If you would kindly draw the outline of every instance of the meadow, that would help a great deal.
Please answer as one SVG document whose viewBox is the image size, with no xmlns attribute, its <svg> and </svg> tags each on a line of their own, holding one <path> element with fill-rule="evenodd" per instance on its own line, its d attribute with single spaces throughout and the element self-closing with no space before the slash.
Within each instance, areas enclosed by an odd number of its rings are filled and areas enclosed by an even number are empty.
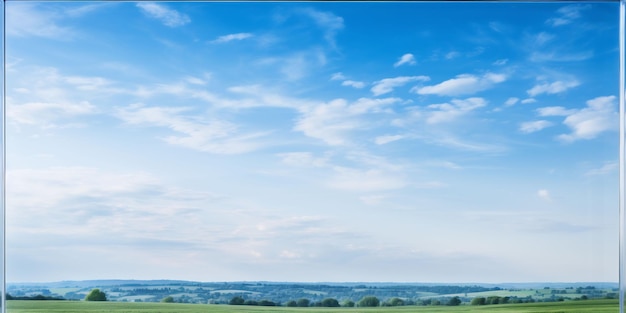
<svg viewBox="0 0 626 313">
<path fill-rule="evenodd" d="M 366 308 L 303 308 L 213 305 L 164 303 L 140 303 L 106 302 L 62 301 L 7 301 L 7 313 L 41 313 L 45 312 L 52 313 L 56 312 L 71 313 L 141 313 L 145 312 L 158 313 L 249 313 L 260 312 L 299 313 L 308 312 L 312 313 L 319 312 L 381 313 L 410 312 L 424 313 L 445 312 L 461 313 L 468 312 L 500 312 L 523 313 L 606 313 L 615 313 L 619 311 L 619 305 L 617 300 L 590 300 L 586 301 L 573 301 L 540 303 L 496 305 L 478 306 L 465 305 L 453 307 L 447 306 L 413 306 Z"/>
</svg>

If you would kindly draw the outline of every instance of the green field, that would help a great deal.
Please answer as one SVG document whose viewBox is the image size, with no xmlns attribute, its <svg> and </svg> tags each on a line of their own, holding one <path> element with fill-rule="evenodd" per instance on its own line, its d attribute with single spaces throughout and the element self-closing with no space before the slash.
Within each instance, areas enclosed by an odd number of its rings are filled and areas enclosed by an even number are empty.
<svg viewBox="0 0 626 313">
<path fill-rule="evenodd" d="M 415 312 L 419 313 L 442 312 L 501 312 L 524 313 L 601 313 L 606 312 L 617 313 L 619 309 L 617 300 L 591 300 L 587 301 L 574 301 L 543 303 L 499 305 L 474 306 L 464 305 L 456 307 L 442 306 L 431 307 L 427 306 L 410 306 L 382 308 L 301 308 L 242 306 L 218 305 L 147 303 L 100 302 L 66 301 L 8 301 L 7 312 L 12 313 L 41 313 L 46 312 L 81 313 L 85 312 L 96 313 L 199 313 L 203 312 L 222 313 L 242 313 L 265 312 L 294 313 L 320 312 L 353 313 L 374 313 Z"/>
</svg>

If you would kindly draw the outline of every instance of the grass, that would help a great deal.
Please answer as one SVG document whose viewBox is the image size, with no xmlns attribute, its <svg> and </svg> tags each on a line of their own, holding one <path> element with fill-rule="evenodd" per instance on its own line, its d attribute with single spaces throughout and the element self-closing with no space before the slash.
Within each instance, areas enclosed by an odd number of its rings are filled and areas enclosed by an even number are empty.
<svg viewBox="0 0 626 313">
<path fill-rule="evenodd" d="M 441 306 L 433 307 L 413 306 L 382 308 L 301 308 L 216 305 L 185 304 L 102 302 L 62 301 L 7 301 L 7 312 L 12 313 L 106 313 L 225 313 L 251 313 L 262 312 L 297 313 L 316 313 L 320 312 L 341 313 L 406 313 L 410 312 L 425 313 L 445 312 L 462 313 L 470 312 L 475 313 L 483 312 L 488 313 L 508 312 L 513 313 L 617 313 L 619 309 L 618 300 L 590 300 L 586 301 L 573 301 L 544 303 L 475 306 L 465 305 L 455 307 Z"/>
</svg>

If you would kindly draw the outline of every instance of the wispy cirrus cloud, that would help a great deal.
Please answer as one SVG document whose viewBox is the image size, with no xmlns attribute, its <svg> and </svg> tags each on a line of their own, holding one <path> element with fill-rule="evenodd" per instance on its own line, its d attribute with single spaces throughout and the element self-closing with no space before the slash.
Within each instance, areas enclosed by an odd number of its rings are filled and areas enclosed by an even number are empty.
<svg viewBox="0 0 626 313">
<path fill-rule="evenodd" d="M 520 124 L 519 130 L 523 133 L 527 134 L 536 132 L 553 125 L 554 124 L 546 120 L 538 120 L 536 121 L 524 122 Z"/>
<path fill-rule="evenodd" d="M 43 128 L 63 127 L 63 125 L 77 125 L 72 123 L 67 124 L 66 120 L 80 116 L 96 114 L 98 111 L 96 107 L 88 102 L 73 103 L 63 102 L 31 102 L 22 104 L 13 104 L 9 103 L 7 106 L 7 116 L 9 120 L 21 124 L 33 125 Z M 64 123 L 59 126 L 59 122 Z"/>
<path fill-rule="evenodd" d="M 375 138 L 375 143 L 379 145 L 383 145 L 389 143 L 400 140 L 406 137 L 407 136 L 401 135 L 382 135 L 384 136 L 379 136 Z"/>
<path fill-rule="evenodd" d="M 360 81 L 346 80 L 342 82 L 342 86 L 348 86 L 360 89 L 365 87 L 365 83 Z"/>
<path fill-rule="evenodd" d="M 42 37 L 63 40 L 67 40 L 73 38 L 75 34 L 74 30 L 67 26 L 62 26 L 60 21 L 64 15 L 60 12 L 43 8 L 35 3 L 21 2 L 15 2 L 8 4 L 6 12 L 6 20 L 7 26 L 6 31 L 7 35 L 20 37 L 31 36 Z"/>
<path fill-rule="evenodd" d="M 520 99 L 516 97 L 511 97 L 507 99 L 504 104 L 506 106 L 512 106 L 519 102 Z"/>
<path fill-rule="evenodd" d="M 551 107 L 545 107 L 539 108 L 536 110 L 539 116 L 567 116 L 572 114 L 576 112 L 576 110 L 574 109 L 566 109 L 565 107 L 559 106 L 553 106 Z"/>
<path fill-rule="evenodd" d="M 265 136 L 267 132 L 246 133 L 242 134 L 236 125 L 232 123 L 215 119 L 209 120 L 201 119 L 192 115 L 184 115 L 192 108 L 184 107 L 148 107 L 142 104 L 134 104 L 129 106 L 117 109 L 116 116 L 129 125 L 153 127 L 166 127 L 182 135 L 172 135 L 160 139 L 168 143 L 206 152 L 218 154 L 242 154 L 258 149 L 263 145 L 258 138 Z"/>
<path fill-rule="evenodd" d="M 556 94 L 564 92 L 572 88 L 579 86 L 580 82 L 576 80 L 572 79 L 573 80 L 560 80 L 549 83 L 547 82 L 543 82 L 532 87 L 531 89 L 527 90 L 528 95 L 532 97 L 543 94 Z"/>
<path fill-rule="evenodd" d="M 368 114 L 379 113 L 383 111 L 385 107 L 400 101 L 400 98 L 389 98 L 379 99 L 361 98 L 351 103 L 343 99 L 336 99 L 327 103 L 323 103 L 305 111 L 295 125 L 294 129 L 302 132 L 309 137 L 320 139 L 330 145 L 336 146 L 345 144 L 349 142 L 347 136 L 352 132 L 360 129 L 367 125 L 364 116 Z"/>
<path fill-rule="evenodd" d="M 213 43 L 224 43 L 233 41 L 237 41 L 247 39 L 253 37 L 253 34 L 249 33 L 237 33 L 233 34 L 230 34 L 221 36 L 210 42 Z"/>
<path fill-rule="evenodd" d="M 453 121 L 459 117 L 479 108 L 486 106 L 487 102 L 483 98 L 473 97 L 475 98 L 461 99 L 454 99 L 450 101 L 451 103 L 432 104 L 426 107 L 430 110 L 427 113 L 428 116 L 426 120 L 427 124 L 435 124 Z"/>
<path fill-rule="evenodd" d="M 473 94 L 485 90 L 492 88 L 496 84 L 504 82 L 507 78 L 505 74 L 487 73 L 481 76 L 477 76 L 469 74 L 462 74 L 453 78 L 432 86 L 414 87 L 412 91 L 421 95 L 426 95 L 433 94 L 443 96 L 453 96 Z"/>
<path fill-rule="evenodd" d="M 298 11 L 309 17 L 325 32 L 324 37 L 328 44 L 332 47 L 336 47 L 336 40 L 335 38 L 338 32 L 344 28 L 344 20 L 342 17 L 338 16 L 331 12 L 320 11 L 312 8 L 306 8 Z"/>
<path fill-rule="evenodd" d="M 556 27 L 570 24 L 581 17 L 581 12 L 592 7 L 587 4 L 582 5 L 580 4 L 573 4 L 562 7 L 557 10 L 557 16 L 546 20 L 546 24 Z"/>
<path fill-rule="evenodd" d="M 175 10 L 171 9 L 166 6 L 162 4 L 151 2 L 140 2 L 135 5 L 146 15 L 150 17 L 158 20 L 166 26 L 171 27 L 177 27 L 182 26 L 191 22 L 191 19 L 186 15 Z"/>
<path fill-rule="evenodd" d="M 545 52 L 537 51 L 533 51 L 530 56 L 530 61 L 537 62 L 572 62 L 583 61 L 591 58 L 594 56 L 594 52 L 590 50 L 586 51 L 578 52 L 551 51 Z"/>
<path fill-rule="evenodd" d="M 402 86 L 410 82 L 419 81 L 429 81 L 431 77 L 425 76 L 400 76 L 393 78 L 387 78 L 374 82 L 374 86 L 371 89 L 372 93 L 376 96 L 392 92 L 394 88 Z"/>
<path fill-rule="evenodd" d="M 98 108 L 98 103 L 101 98 L 124 93 L 123 89 L 116 86 L 116 82 L 99 76 L 89 76 L 67 75 L 61 72 L 57 68 L 28 66 L 12 68 L 8 70 L 11 79 L 7 92 L 7 117 L 9 122 L 15 125 L 27 125 L 42 129 L 77 127 L 85 127 L 86 117 L 102 113 L 103 110 Z"/>
<path fill-rule="evenodd" d="M 416 61 L 414 55 L 410 53 L 407 53 L 400 57 L 398 61 L 395 64 L 394 62 L 394 67 L 398 67 L 404 65 L 415 65 L 416 63 Z"/>
<path fill-rule="evenodd" d="M 604 175 L 612 173 L 616 173 L 619 169 L 619 162 L 615 162 L 611 161 L 612 162 L 605 162 L 601 167 L 593 169 L 590 170 L 585 173 L 586 176 L 593 176 Z"/>
<path fill-rule="evenodd" d="M 339 72 L 332 74 L 330 79 L 333 80 L 343 80 L 347 79 L 345 75 L 343 73 Z"/>
</svg>

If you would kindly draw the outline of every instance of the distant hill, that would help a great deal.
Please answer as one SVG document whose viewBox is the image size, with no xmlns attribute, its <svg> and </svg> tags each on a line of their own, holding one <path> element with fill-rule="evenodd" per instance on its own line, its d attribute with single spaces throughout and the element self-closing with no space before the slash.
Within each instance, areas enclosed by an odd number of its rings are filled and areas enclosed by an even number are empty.
<svg viewBox="0 0 626 313">
<path fill-rule="evenodd" d="M 217 284 L 221 283 L 287 285 L 316 285 L 339 286 L 346 286 L 350 287 L 362 285 L 383 287 L 388 286 L 478 286 L 488 288 L 519 289 L 535 289 L 547 287 L 554 288 L 558 288 L 595 286 L 597 288 L 618 288 L 620 283 L 614 282 L 535 282 L 513 283 L 444 283 L 422 282 L 286 282 L 264 281 L 244 281 L 222 282 L 207 282 L 180 280 L 132 280 L 113 279 L 109 280 L 93 280 L 46 282 L 8 282 L 6 286 L 33 286 L 59 288 L 66 287 L 78 287 L 82 288 L 93 287 L 126 286 L 186 285 Z"/>
<path fill-rule="evenodd" d="M 614 299 L 619 295 L 618 283 L 602 282 L 552 283 L 541 282 L 531 283 L 503 283 L 499 284 L 471 283 L 417 283 L 379 282 L 279 282 L 256 281 L 236 282 L 205 282 L 178 280 L 87 280 L 83 281 L 66 281 L 43 283 L 7 283 L 7 292 L 14 300 L 56 297 L 71 300 L 83 300 L 92 289 L 97 288 L 106 293 L 108 300 L 120 302 L 159 302 L 166 297 L 175 302 L 192 303 L 228 304 L 234 299 L 249 303 L 260 303 L 264 301 L 280 305 L 302 299 L 316 305 L 327 299 L 334 299 L 341 302 L 357 302 L 365 297 L 371 296 L 376 297 L 383 303 L 395 299 L 406 305 L 429 305 L 433 303 L 445 304 L 453 298 L 462 303 L 469 303 L 475 298 L 501 298 L 508 303 L 547 302 L 588 299 Z"/>
<path fill-rule="evenodd" d="M 135 285 L 139 286 L 168 285 L 181 285 L 200 284 L 200 282 L 187 281 L 181 280 L 85 280 L 81 281 L 69 281 L 47 282 L 20 282 L 16 283 L 8 282 L 6 286 L 14 286 L 18 287 L 29 286 L 33 286 L 54 288 L 75 287 L 86 288 L 100 286 L 98 287 L 117 286 L 130 286 Z"/>
</svg>

